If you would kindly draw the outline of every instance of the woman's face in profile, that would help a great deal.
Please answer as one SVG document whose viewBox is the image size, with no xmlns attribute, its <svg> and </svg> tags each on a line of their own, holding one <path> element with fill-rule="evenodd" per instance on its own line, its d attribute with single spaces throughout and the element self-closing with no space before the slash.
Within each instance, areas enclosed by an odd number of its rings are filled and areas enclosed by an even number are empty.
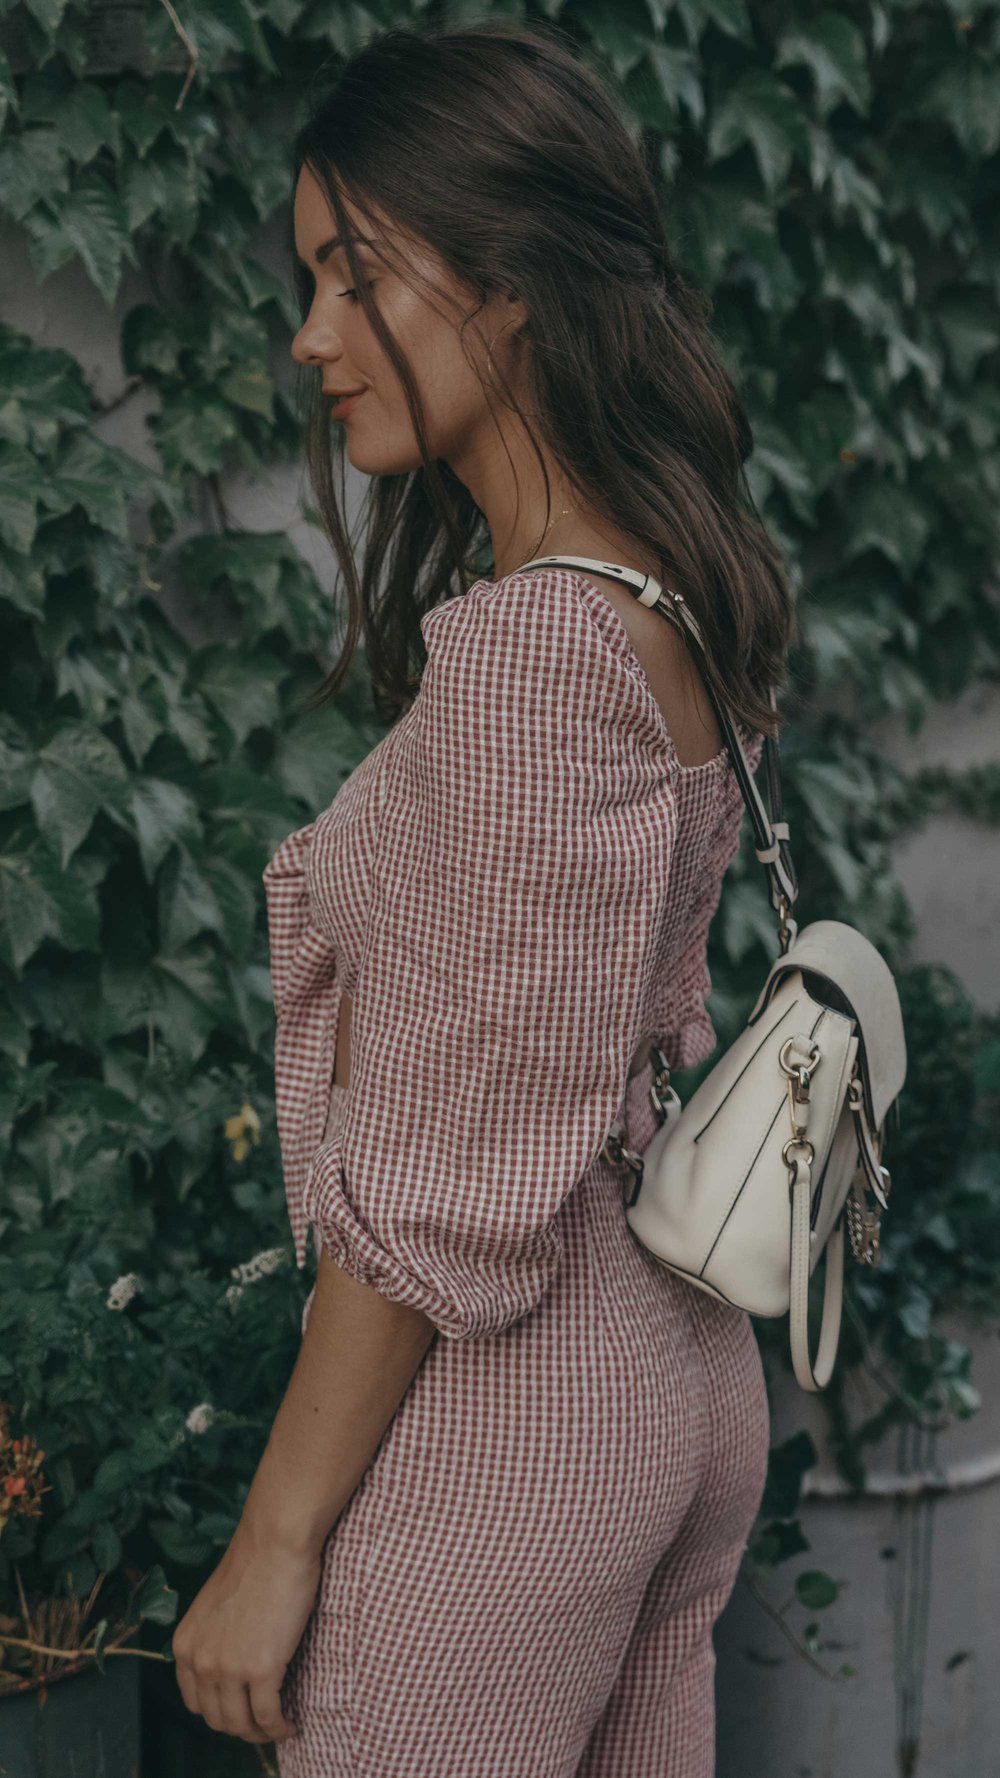
<svg viewBox="0 0 1000 1778">
<path fill-rule="evenodd" d="M 479 380 L 465 353 L 470 352 L 486 373 L 486 345 L 502 327 L 510 338 L 521 311 L 502 296 L 485 305 L 465 331 L 466 352 L 458 335 L 462 319 L 476 308 L 476 298 L 427 247 L 398 243 L 416 274 L 393 270 L 379 251 L 387 236 L 366 228 L 344 201 L 372 298 L 410 364 L 423 408 L 429 457 L 457 465 L 475 451 L 478 430 L 493 427 Z M 344 248 L 328 244 L 338 236 L 336 220 L 322 188 L 307 166 L 298 179 L 294 207 L 295 248 L 314 280 L 311 307 L 290 349 L 297 364 L 314 367 L 325 391 L 364 391 L 344 418 L 347 456 L 356 469 L 369 474 L 401 474 L 421 467 L 421 458 L 400 379 L 377 339 L 352 286 Z M 494 351 L 494 363 L 504 364 L 502 352 Z"/>
</svg>

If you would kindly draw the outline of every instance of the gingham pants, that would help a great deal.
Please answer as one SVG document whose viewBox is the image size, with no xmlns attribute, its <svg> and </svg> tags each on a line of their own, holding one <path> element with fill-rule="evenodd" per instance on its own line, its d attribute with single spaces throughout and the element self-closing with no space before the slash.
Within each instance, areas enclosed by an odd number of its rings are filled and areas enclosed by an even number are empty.
<svg viewBox="0 0 1000 1778">
<path fill-rule="evenodd" d="M 621 1171 L 598 1159 L 559 1212 L 566 1256 L 553 1285 L 533 1312 L 496 1337 L 456 1341 L 436 1336 L 360 1483 L 327 1541 L 318 1601 L 285 1679 L 283 1698 L 300 1734 L 276 1746 L 281 1778 L 709 1778 L 714 1773 L 714 1622 L 730 1595 L 763 1489 L 769 1437 L 768 1406 L 759 1354 L 748 1317 L 665 1272 L 635 1240 L 624 1221 Z M 654 1127 L 636 1083 L 630 1083 L 629 1138 L 641 1152 Z"/>
</svg>

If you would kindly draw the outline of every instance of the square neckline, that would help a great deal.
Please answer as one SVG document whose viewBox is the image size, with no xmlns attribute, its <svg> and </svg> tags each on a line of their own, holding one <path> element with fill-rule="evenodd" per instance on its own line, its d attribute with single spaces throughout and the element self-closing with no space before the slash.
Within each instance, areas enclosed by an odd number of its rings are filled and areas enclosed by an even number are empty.
<svg viewBox="0 0 1000 1778">
<path fill-rule="evenodd" d="M 556 566 L 525 571 L 515 570 L 497 580 L 479 579 L 467 591 L 471 593 L 482 587 L 495 588 L 520 575 L 528 579 L 534 574 L 563 574 L 577 581 L 591 602 L 597 602 L 603 621 L 610 626 L 611 633 L 618 650 L 636 681 L 670 756 L 675 771 L 686 780 L 695 780 L 702 776 L 710 777 L 732 764 L 729 748 L 724 740 L 721 750 L 704 762 L 686 764 L 680 760 L 674 739 L 654 694 L 645 669 L 623 620 L 604 592 L 584 571 Z"/>
</svg>

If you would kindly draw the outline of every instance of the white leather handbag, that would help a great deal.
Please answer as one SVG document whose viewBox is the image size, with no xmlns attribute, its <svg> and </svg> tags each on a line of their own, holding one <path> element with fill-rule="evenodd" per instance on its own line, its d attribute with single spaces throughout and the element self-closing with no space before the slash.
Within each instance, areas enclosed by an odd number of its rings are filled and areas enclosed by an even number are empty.
<svg viewBox="0 0 1000 1778">
<path fill-rule="evenodd" d="M 826 1387 L 836 1358 L 841 1323 L 845 1217 L 855 1261 L 878 1264 L 881 1213 L 887 1206 L 891 1176 L 882 1162 L 885 1121 L 905 1082 L 906 1054 L 900 1003 L 893 976 L 882 956 L 865 936 L 841 920 L 818 920 L 799 931 L 791 912 L 798 890 L 783 810 L 777 739 L 764 739 L 770 815 L 761 799 L 734 722 L 704 682 L 731 755 L 777 915 L 779 950 L 743 1030 L 682 1107 L 661 1049 L 653 1045 L 654 1076 L 650 1091 L 659 1126 L 641 1157 L 628 1148 L 621 1124 L 613 1126 L 601 1153 L 627 1169 L 625 1208 L 630 1231 L 656 1260 L 700 1289 L 757 1317 L 789 1315 L 792 1362 L 797 1382 L 809 1392 Z M 565 566 L 606 575 L 627 585 L 642 604 L 658 610 L 703 652 L 700 629 L 682 597 L 639 571 L 587 557 L 546 555 L 523 567 Z M 809 1354 L 809 1281 L 822 1252 L 826 1253 L 822 1318 L 816 1359 Z"/>
</svg>

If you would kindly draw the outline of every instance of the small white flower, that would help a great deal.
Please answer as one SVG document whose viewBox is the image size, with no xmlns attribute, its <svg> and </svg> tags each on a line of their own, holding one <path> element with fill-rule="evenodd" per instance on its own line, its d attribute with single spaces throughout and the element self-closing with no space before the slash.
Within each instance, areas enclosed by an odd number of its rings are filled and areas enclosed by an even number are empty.
<svg viewBox="0 0 1000 1778">
<path fill-rule="evenodd" d="M 229 1305 L 237 1302 L 243 1293 L 243 1286 L 240 1284 L 233 1284 L 228 1286 L 224 1294 L 224 1299 Z"/>
<path fill-rule="evenodd" d="M 281 1265 L 285 1257 L 284 1248 L 276 1247 L 259 1253 L 250 1260 L 231 1268 L 231 1275 L 242 1284 L 251 1284 L 272 1273 Z"/>
<path fill-rule="evenodd" d="M 106 1305 L 109 1309 L 119 1311 L 124 1309 L 132 1299 L 140 1287 L 140 1280 L 137 1274 L 133 1272 L 119 1276 L 111 1287 L 107 1296 Z"/>
<path fill-rule="evenodd" d="M 215 1410 L 208 1402 L 199 1404 L 191 1409 L 186 1418 L 186 1427 L 193 1434 L 199 1435 L 206 1432 L 215 1417 Z"/>
</svg>

